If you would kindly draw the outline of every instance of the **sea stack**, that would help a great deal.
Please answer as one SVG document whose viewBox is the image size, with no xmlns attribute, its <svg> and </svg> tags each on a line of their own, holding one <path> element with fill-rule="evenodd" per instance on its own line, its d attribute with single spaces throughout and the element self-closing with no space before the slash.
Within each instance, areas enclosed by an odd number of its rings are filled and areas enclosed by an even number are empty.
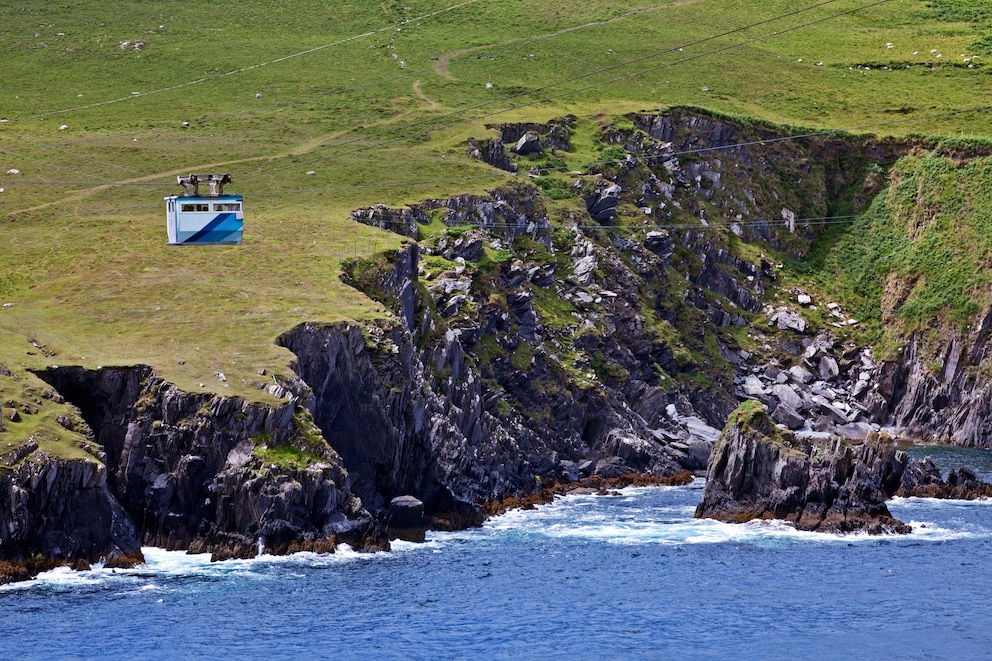
<svg viewBox="0 0 992 661">
<path fill-rule="evenodd" d="M 754 519 L 778 519 L 790 522 L 799 530 L 838 533 L 866 532 L 871 534 L 910 533 L 912 528 L 891 515 L 885 503 L 899 488 L 902 475 L 908 463 L 907 453 L 897 450 L 894 440 L 883 434 L 871 433 L 863 443 L 856 445 L 837 436 L 824 443 L 814 443 L 776 426 L 758 401 L 747 401 L 732 413 L 709 459 L 704 494 L 694 516 L 732 522 L 744 522 Z"/>
</svg>

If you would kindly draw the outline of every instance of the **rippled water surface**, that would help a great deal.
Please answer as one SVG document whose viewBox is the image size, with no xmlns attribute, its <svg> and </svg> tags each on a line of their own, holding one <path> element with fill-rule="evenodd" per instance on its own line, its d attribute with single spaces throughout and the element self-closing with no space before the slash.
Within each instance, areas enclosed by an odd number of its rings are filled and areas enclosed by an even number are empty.
<svg viewBox="0 0 992 661">
<path fill-rule="evenodd" d="M 431 534 L 424 545 L 397 543 L 393 552 L 362 556 L 346 549 L 327 556 L 307 554 L 211 564 L 206 557 L 146 548 L 147 565 L 131 570 L 51 571 L 30 582 L 0 588 L 0 657 L 21 659 L 194 658 L 504 658 L 971 659 L 992 657 L 992 503 L 898 498 L 890 504 L 894 515 L 914 524 L 914 534 L 902 537 L 846 537 L 801 533 L 778 523 L 725 524 L 691 518 L 703 484 L 683 487 L 628 489 L 613 497 L 571 496 L 536 510 L 511 512 L 469 532 Z M 963 456 L 974 466 L 991 455 L 966 450 Z"/>
</svg>

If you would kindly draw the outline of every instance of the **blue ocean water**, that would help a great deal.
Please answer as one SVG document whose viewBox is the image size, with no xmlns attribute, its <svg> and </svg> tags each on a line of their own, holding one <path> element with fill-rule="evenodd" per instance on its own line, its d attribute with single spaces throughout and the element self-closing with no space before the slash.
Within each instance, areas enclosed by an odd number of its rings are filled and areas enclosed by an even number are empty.
<svg viewBox="0 0 992 661">
<path fill-rule="evenodd" d="M 510 512 L 473 531 L 429 534 L 426 544 L 396 543 L 393 552 L 363 555 L 344 549 L 332 555 L 301 554 L 212 564 L 204 557 L 146 548 L 147 564 L 131 570 L 51 571 L 33 581 L 0 588 L 0 657 L 7 659 L 191 659 L 347 658 L 404 659 L 464 658 L 727 659 L 975 659 L 992 657 L 992 501 L 893 500 L 892 513 L 915 526 L 914 534 L 896 537 L 838 536 L 799 532 L 779 523 L 759 522 L 737 525 L 692 519 L 702 488 L 702 480 L 684 487 L 632 488 L 613 496 L 570 496 L 535 510 Z M 989 478 L 992 453 L 964 450 L 965 458 Z"/>
</svg>

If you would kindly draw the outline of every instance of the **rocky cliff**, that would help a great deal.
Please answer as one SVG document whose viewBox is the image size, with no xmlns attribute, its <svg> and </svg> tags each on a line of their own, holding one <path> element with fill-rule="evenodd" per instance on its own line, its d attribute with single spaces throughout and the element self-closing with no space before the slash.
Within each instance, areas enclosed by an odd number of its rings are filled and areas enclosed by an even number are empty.
<svg viewBox="0 0 992 661">
<path fill-rule="evenodd" d="M 301 402 L 310 392 L 297 378 L 268 387 L 273 403 L 250 403 L 239 398 L 182 392 L 141 366 L 130 368 L 52 368 L 37 374 L 76 407 L 100 453 L 90 460 L 66 460 L 49 456 L 35 445 L 7 459 L 11 468 L 0 472 L 0 493 L 11 506 L 2 508 L 2 559 L 18 569 L 9 573 L 19 577 L 53 563 L 104 560 L 113 564 L 140 561 L 140 544 L 211 553 L 214 558 L 251 557 L 260 552 L 285 553 L 297 550 L 331 551 L 339 538 L 360 547 L 386 545 L 359 499 L 351 493 L 341 459 L 321 436 Z M 32 561 L 40 555 L 48 565 Z"/>
<path fill-rule="evenodd" d="M 108 566 L 129 566 L 142 560 L 139 536 L 131 520 L 108 487 L 106 466 L 97 460 L 54 458 L 37 449 L 37 445 L 30 440 L 24 450 L 29 456 L 11 469 L 0 471 L 0 500 L 5 505 L 0 510 L 0 583 L 27 578 L 39 571 L 64 564 L 87 569 L 91 563 L 104 562 Z"/>
<path fill-rule="evenodd" d="M 899 434 L 910 439 L 975 447 L 992 447 L 992 384 L 986 376 L 992 351 L 989 340 L 992 329 L 992 309 L 982 316 L 973 332 L 950 329 L 939 337 L 923 332 L 913 333 L 896 358 L 884 364 L 879 378 L 880 392 L 886 405 L 882 413 L 889 424 L 896 428 Z"/>
<path fill-rule="evenodd" d="M 661 477 L 704 468 L 720 429 L 741 400 L 760 400 L 793 437 L 753 418 L 762 435 L 779 440 L 767 448 L 742 427 L 736 433 L 743 452 L 762 455 L 758 466 L 745 469 L 724 439 L 714 457 L 727 481 L 720 492 L 737 496 L 755 469 L 778 485 L 729 517 L 786 514 L 808 529 L 899 529 L 875 503 L 889 492 L 902 461 L 883 443 L 823 445 L 832 434 L 875 440 L 882 425 L 896 424 L 910 435 L 979 445 L 987 440 L 988 398 L 979 376 L 986 359 L 989 319 L 950 342 L 935 372 L 931 344 L 912 340 L 893 361 L 883 362 L 853 334 L 860 323 L 836 303 L 822 304 L 797 285 L 798 264 L 816 252 L 828 230 L 817 220 L 861 212 L 885 187 L 884 171 L 914 144 L 832 134 L 792 139 L 784 129 L 677 108 L 667 113 L 640 113 L 596 126 L 601 156 L 578 173 L 563 168 L 579 119 L 494 126 L 490 136 L 466 145 L 469 156 L 528 177 L 484 193 L 425 200 L 399 209 L 379 205 L 353 210 L 352 219 L 409 237 L 403 249 L 344 263 L 344 280 L 387 306 L 389 318 L 357 324 L 306 324 L 287 330 L 277 341 L 296 354 L 293 366 L 255 402 L 212 394 L 182 392 L 146 368 L 52 368 L 38 374 L 80 413 L 77 434 L 88 435 L 95 449 L 85 464 L 69 466 L 27 445 L 4 455 L 0 497 L 16 504 L 0 554 L 15 561 L 35 554 L 95 558 L 99 555 L 131 557 L 135 537 L 144 543 L 211 553 L 218 558 L 303 549 L 328 550 L 341 538 L 360 546 L 382 546 L 391 503 L 436 528 L 478 523 L 494 504 L 586 478 L 616 479 L 633 474 Z M 45 532 L 72 530 L 88 521 L 101 532 L 71 551 Z"/>
</svg>

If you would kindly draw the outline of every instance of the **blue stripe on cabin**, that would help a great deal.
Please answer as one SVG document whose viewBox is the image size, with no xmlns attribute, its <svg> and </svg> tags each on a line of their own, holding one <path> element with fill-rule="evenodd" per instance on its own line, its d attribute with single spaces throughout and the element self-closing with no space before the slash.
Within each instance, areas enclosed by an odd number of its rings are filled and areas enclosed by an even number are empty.
<svg viewBox="0 0 992 661">
<path fill-rule="evenodd" d="M 194 233 L 187 238 L 180 239 L 183 242 L 204 242 L 218 240 L 212 237 L 221 236 L 226 236 L 242 229 L 242 222 L 237 221 L 236 213 L 226 213 L 218 215 L 208 223 L 200 230 Z"/>
</svg>

